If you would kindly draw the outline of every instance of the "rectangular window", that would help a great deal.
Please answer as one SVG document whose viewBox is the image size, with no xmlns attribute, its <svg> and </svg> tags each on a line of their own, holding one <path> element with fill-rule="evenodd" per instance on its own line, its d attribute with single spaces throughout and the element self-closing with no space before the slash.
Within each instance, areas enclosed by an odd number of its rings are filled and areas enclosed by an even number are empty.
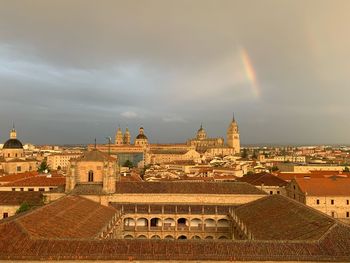
<svg viewBox="0 0 350 263">
<path fill-rule="evenodd" d="M 274 194 L 273 193 L 273 191 L 270 191 L 270 195 Z"/>
<path fill-rule="evenodd" d="M 280 191 L 277 191 L 277 194 L 280 194 Z"/>
<path fill-rule="evenodd" d="M 16 188 L 12 188 L 12 191 L 16 191 Z"/>
<path fill-rule="evenodd" d="M 28 191 L 34 191 L 34 188 L 28 188 Z"/>
<path fill-rule="evenodd" d="M 24 188 L 20 188 L 20 191 L 24 191 Z"/>
<path fill-rule="evenodd" d="M 52 187 L 50 187 L 49 190 L 51 191 L 55 188 Z"/>
<path fill-rule="evenodd" d="M 348 212 L 346 212 L 346 217 L 349 218 L 350 217 L 350 213 Z"/>
<path fill-rule="evenodd" d="M 17 172 L 20 172 L 21 170 L 21 166 L 17 166 Z"/>
<path fill-rule="evenodd" d="M 317 206 L 318 205 L 320 204 L 320 200 L 318 198 L 316 201 Z"/>
<path fill-rule="evenodd" d="M 333 212 L 331 212 L 331 216 L 334 218 L 335 217 L 335 213 Z"/>
<path fill-rule="evenodd" d="M 8 213 L 6 212 L 4 213 L 3 214 L 3 218 L 7 218 L 8 217 Z"/>
<path fill-rule="evenodd" d="M 346 200 L 346 204 L 349 205 L 349 200 Z"/>
<path fill-rule="evenodd" d="M 39 188 L 39 191 L 45 191 L 45 188 Z"/>
<path fill-rule="evenodd" d="M 294 199 L 296 198 L 295 194 L 293 195 Z"/>
<path fill-rule="evenodd" d="M 331 205 L 334 205 L 334 200 L 332 198 L 331 203 Z"/>
</svg>

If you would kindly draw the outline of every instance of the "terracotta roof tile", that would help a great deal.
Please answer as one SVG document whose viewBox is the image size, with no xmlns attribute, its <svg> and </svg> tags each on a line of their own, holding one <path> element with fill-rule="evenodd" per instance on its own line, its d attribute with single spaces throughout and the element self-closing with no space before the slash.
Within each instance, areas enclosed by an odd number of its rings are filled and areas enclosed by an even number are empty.
<svg viewBox="0 0 350 263">
<path fill-rule="evenodd" d="M 42 193 L 38 192 L 33 192 L 7 191 L 0 191 L 0 205 L 19 205 L 23 203 L 23 202 L 27 202 L 29 204 L 34 206 L 41 205 L 43 202 L 43 197 Z"/>
<path fill-rule="evenodd" d="M 333 178 L 311 178 L 307 179 L 303 178 L 296 178 L 295 180 L 303 192 L 310 196 L 350 196 L 350 178 L 331 177 Z"/>
<path fill-rule="evenodd" d="M 287 185 L 287 182 L 284 180 L 272 174 L 266 173 L 256 173 L 258 174 L 246 175 L 237 179 L 237 181 L 244 182 L 257 186 L 259 186 L 263 184 L 267 186 L 283 186 Z"/>
<path fill-rule="evenodd" d="M 9 183 L 2 185 L 4 187 L 14 187 L 12 186 L 20 187 L 25 186 L 23 187 L 30 186 L 40 186 L 44 187 L 57 186 L 64 185 L 65 183 L 66 178 L 62 176 L 60 177 L 56 176 L 52 177 L 48 177 L 44 175 L 40 175 L 38 176 L 34 176 L 19 180 Z"/>
</svg>

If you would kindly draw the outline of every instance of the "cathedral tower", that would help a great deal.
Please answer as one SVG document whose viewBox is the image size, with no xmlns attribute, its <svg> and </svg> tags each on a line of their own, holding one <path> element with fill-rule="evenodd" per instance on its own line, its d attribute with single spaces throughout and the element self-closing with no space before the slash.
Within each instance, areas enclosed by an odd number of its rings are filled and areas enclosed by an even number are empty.
<svg viewBox="0 0 350 263">
<path fill-rule="evenodd" d="M 227 145 L 235 149 L 235 153 L 238 154 L 240 153 L 240 143 L 239 130 L 233 114 L 233 118 L 227 130 Z"/>
<path fill-rule="evenodd" d="M 123 135 L 121 130 L 120 127 L 119 127 L 116 134 L 115 139 L 115 145 L 122 145 L 123 143 Z"/>
<path fill-rule="evenodd" d="M 124 144 L 129 145 L 130 145 L 131 141 L 131 136 L 128 128 L 126 128 L 126 131 L 125 131 L 123 140 Z"/>
<path fill-rule="evenodd" d="M 196 135 L 197 140 L 205 140 L 207 137 L 207 135 L 201 123 L 200 129 L 197 131 L 197 137 Z"/>
</svg>

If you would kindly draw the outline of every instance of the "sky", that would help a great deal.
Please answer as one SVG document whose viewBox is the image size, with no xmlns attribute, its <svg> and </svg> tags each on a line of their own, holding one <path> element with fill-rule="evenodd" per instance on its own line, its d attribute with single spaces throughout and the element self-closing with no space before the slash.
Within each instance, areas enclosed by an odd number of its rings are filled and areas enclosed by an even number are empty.
<svg viewBox="0 0 350 263">
<path fill-rule="evenodd" d="M 154 143 L 178 143 L 194 137 L 201 123 L 210 137 L 224 136 L 234 113 L 239 126 L 242 144 L 350 144 L 349 100 L 350 96 L 350 15 L 350 1 L 343 0 L 125 0 L 0 0 L 0 143 L 9 138 L 9 132 L 14 122 L 20 140 L 24 143 L 45 144 L 80 144 L 93 143 L 95 137 L 98 143 L 105 143 L 108 136 L 114 137 L 117 127 L 129 128 L 133 138 L 138 132 L 138 127 L 143 126 L 150 141 Z"/>
</svg>

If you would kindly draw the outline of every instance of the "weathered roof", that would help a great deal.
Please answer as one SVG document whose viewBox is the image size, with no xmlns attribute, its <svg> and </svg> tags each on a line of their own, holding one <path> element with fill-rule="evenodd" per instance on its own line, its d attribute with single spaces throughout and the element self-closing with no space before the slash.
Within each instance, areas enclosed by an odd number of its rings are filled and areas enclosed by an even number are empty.
<svg viewBox="0 0 350 263">
<path fill-rule="evenodd" d="M 19 187 L 26 186 L 24 187 L 30 186 L 47 187 L 63 185 L 65 184 L 66 178 L 63 176 L 57 177 L 59 176 L 48 177 L 44 175 L 39 175 L 37 176 L 33 176 L 29 177 L 19 180 L 2 185 L 4 187 Z"/>
<path fill-rule="evenodd" d="M 25 178 L 32 177 L 38 175 L 38 173 L 36 172 L 26 172 L 24 173 L 14 174 L 2 176 L 0 178 L 0 184 L 4 183 L 13 182 L 18 181 L 16 180 L 21 180 Z"/>
<path fill-rule="evenodd" d="M 71 193 L 73 194 L 80 195 L 96 195 L 103 194 L 103 188 L 102 183 L 87 183 L 85 184 L 77 184 Z"/>
<path fill-rule="evenodd" d="M 328 178 L 296 178 L 295 181 L 299 186 L 302 192 L 306 193 L 310 196 L 350 196 L 350 178 L 332 177 Z"/>
<path fill-rule="evenodd" d="M 280 195 L 272 195 L 243 205 L 235 209 L 235 213 L 237 216 L 246 226 L 255 239 L 262 240 L 316 240 L 320 238 L 335 224 L 335 220 L 317 211 L 291 199 Z"/>
<path fill-rule="evenodd" d="M 17 140 L 19 139 L 11 138 L 13 139 L 9 139 L 4 143 L 3 148 L 4 149 L 23 149 L 23 145 L 22 145 L 21 141 Z"/>
<path fill-rule="evenodd" d="M 59 238 L 95 238 L 103 228 L 113 217 L 116 212 L 115 208 L 103 206 L 98 203 L 79 196 L 67 196 L 50 204 L 35 210 L 16 219 L 15 218 L 16 223 L 23 227 L 31 237 L 40 238 L 56 239 Z"/>
<path fill-rule="evenodd" d="M 168 194 L 172 193 L 175 194 L 241 194 L 266 195 L 266 193 L 249 184 L 245 183 L 229 182 L 191 182 L 193 183 L 184 182 L 178 181 L 180 182 L 117 182 L 116 189 L 116 193 L 149 193 Z"/>
<path fill-rule="evenodd" d="M 246 182 L 253 185 L 258 186 L 263 185 L 261 184 L 268 186 L 283 186 L 287 185 L 287 182 L 284 180 L 272 174 L 268 173 L 258 173 L 256 174 L 246 175 L 242 177 L 237 179 L 237 181 L 244 182 Z"/>
<path fill-rule="evenodd" d="M 36 192 L 32 191 L 28 192 L 22 191 L 0 191 L 0 205 L 20 205 L 25 202 L 33 206 L 41 205 L 43 202 L 43 196 L 41 192 Z"/>
<path fill-rule="evenodd" d="M 101 162 L 110 160 L 111 161 L 116 161 L 116 159 L 111 156 L 110 156 L 107 154 L 97 150 L 98 149 L 92 149 L 94 150 L 84 152 L 81 157 L 76 160 L 83 161 L 97 161 Z"/>
</svg>

